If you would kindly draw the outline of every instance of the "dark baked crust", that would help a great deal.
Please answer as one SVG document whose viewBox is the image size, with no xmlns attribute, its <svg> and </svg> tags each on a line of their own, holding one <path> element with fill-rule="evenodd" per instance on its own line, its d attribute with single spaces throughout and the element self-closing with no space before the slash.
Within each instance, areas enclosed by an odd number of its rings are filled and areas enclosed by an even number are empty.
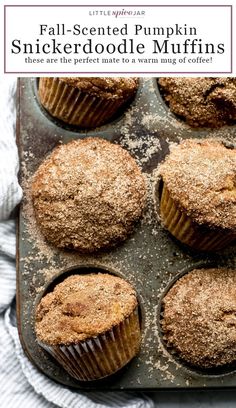
<svg viewBox="0 0 236 408">
<path fill-rule="evenodd" d="M 163 300 L 163 316 L 161 321 L 164 337 L 168 347 L 179 354 L 179 356 L 189 363 L 202 368 L 207 368 L 221 366 L 236 362 L 236 271 L 227 269 L 201 269 L 194 270 L 180 278 L 171 288 Z"/>
<path fill-rule="evenodd" d="M 125 239 L 132 231 L 136 222 L 141 216 L 144 208 L 146 197 L 146 189 L 144 177 L 134 160 L 129 153 L 119 146 L 99 138 L 85 138 L 87 139 L 73 141 L 67 144 L 57 147 L 52 153 L 41 165 L 33 177 L 32 188 L 32 197 L 37 221 L 46 239 L 56 246 L 62 248 L 74 248 L 81 251 L 91 252 L 101 248 L 112 246 Z"/>
<path fill-rule="evenodd" d="M 79 90 L 92 95 L 104 98 L 111 99 L 122 99 L 127 100 L 135 94 L 137 90 L 138 86 L 138 78 L 126 77 L 128 78 L 120 77 L 60 77 L 60 81 L 66 82 L 70 86 L 78 88 Z"/>
<path fill-rule="evenodd" d="M 207 127 L 216 128 L 228 124 L 232 124 L 236 119 L 236 78 L 195 78 L 176 77 L 172 78 L 160 78 L 159 83 L 165 99 L 169 105 L 170 109 L 176 114 L 179 115 L 185 119 L 187 123 L 193 127 Z"/>
<path fill-rule="evenodd" d="M 236 233 L 236 148 L 227 148 L 221 141 L 214 139 L 196 140 L 198 139 L 190 139 L 182 142 L 177 146 L 172 147 L 170 154 L 160 166 L 159 173 L 163 179 L 172 198 L 183 212 L 184 211 L 193 221 L 200 225 L 204 225 Z"/>
<path fill-rule="evenodd" d="M 137 305 L 136 293 L 129 283 L 118 277 L 112 275 L 97 273 L 99 274 L 73 275 L 66 279 L 55 287 L 53 291 L 49 293 L 41 299 L 36 311 L 36 316 L 35 329 L 38 340 L 49 345 L 55 345 L 62 344 L 66 345 L 76 343 L 105 332 L 115 326 L 121 323 L 126 318 L 132 314 Z"/>
</svg>

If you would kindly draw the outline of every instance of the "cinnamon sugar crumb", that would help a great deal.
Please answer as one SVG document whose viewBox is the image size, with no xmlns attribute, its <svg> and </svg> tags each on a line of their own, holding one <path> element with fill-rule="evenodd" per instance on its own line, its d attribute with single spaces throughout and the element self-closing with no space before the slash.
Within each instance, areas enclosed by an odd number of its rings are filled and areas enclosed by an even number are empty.
<svg viewBox="0 0 236 408">
<path fill-rule="evenodd" d="M 179 354 L 179 356 L 191 364 L 204 368 L 214 367 L 232 363 L 236 361 L 236 271 L 229 269 L 216 269 L 196 269 L 185 275 L 174 284 L 165 297 L 163 301 L 163 311 L 162 326 L 164 337 L 168 347 Z"/>
<path fill-rule="evenodd" d="M 32 194 L 36 217 L 41 230 L 48 241 L 60 248 L 74 248 L 81 251 L 91 252 L 101 248 L 112 246 L 125 239 L 132 231 L 135 223 L 141 216 L 144 208 L 146 197 L 145 180 L 134 160 L 124 149 L 105 140 L 97 138 L 88 138 L 59 146 L 41 165 L 34 176 L 32 187 Z"/>
<path fill-rule="evenodd" d="M 236 120 L 236 78 L 191 78 L 179 77 L 177 78 L 160 78 L 158 81 L 166 101 L 169 105 L 171 110 L 177 115 L 182 116 L 191 127 L 204 127 L 217 128 L 227 124 L 233 124 Z"/>
<path fill-rule="evenodd" d="M 166 159 L 164 163 L 160 165 L 159 172 L 170 193 L 173 200 L 195 221 L 200 224 L 206 224 L 214 227 L 218 227 L 236 232 L 236 149 L 232 146 L 227 146 L 218 140 L 208 139 L 203 140 L 189 139 L 182 142 L 177 146 L 171 149 L 171 153 Z"/>
<path fill-rule="evenodd" d="M 132 77 L 76 77 L 60 77 L 59 80 L 79 89 L 84 92 L 93 95 L 109 99 L 117 99 L 121 98 L 127 99 L 134 95 L 138 87 L 139 82 L 138 78 Z"/>
<path fill-rule="evenodd" d="M 99 274 L 77 275 L 72 275 L 56 286 L 53 291 L 43 297 L 37 308 L 35 325 L 37 337 L 41 341 L 51 345 L 62 344 L 66 345 L 85 340 L 90 337 L 96 336 L 110 329 L 114 326 L 120 323 L 133 312 L 137 305 L 137 301 L 135 292 L 131 285 L 121 278 L 112 275 L 97 273 Z"/>
</svg>

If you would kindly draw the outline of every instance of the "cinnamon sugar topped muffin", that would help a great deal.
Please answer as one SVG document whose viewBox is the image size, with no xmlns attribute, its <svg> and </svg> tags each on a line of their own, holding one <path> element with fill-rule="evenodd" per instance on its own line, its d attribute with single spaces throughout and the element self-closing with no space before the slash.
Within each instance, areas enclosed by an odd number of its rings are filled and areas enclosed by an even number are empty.
<svg viewBox="0 0 236 408">
<path fill-rule="evenodd" d="M 199 269 L 194 270 L 180 278 L 171 288 L 166 295 L 163 301 L 163 316 L 161 322 L 164 338 L 170 350 L 174 351 L 183 359 L 187 362 L 195 366 L 202 368 L 218 367 L 236 362 L 236 271 L 229 269 L 213 269 Z"/>
<path fill-rule="evenodd" d="M 60 78 L 46 77 L 39 80 L 39 98 L 42 105 L 51 115 L 69 124 L 76 125 L 80 127 L 89 128 L 100 126 L 110 121 L 135 95 L 138 87 L 138 78 L 124 78 L 120 77 L 114 78 L 87 77 L 83 78 L 79 77 L 66 77 Z"/>
<path fill-rule="evenodd" d="M 236 239 L 236 150 L 233 146 L 228 147 L 221 141 L 214 139 L 196 140 L 198 139 L 190 139 L 181 142 L 179 145 L 172 148 L 170 154 L 160 166 L 159 173 L 163 181 L 163 187 L 160 210 L 164 225 L 176 238 L 185 243 L 198 249 L 218 249 L 225 246 L 231 241 Z"/>
<path fill-rule="evenodd" d="M 141 340 L 141 334 L 136 293 L 129 283 L 119 277 L 102 273 L 96 274 L 74 275 L 67 278 L 55 287 L 53 291 L 45 295 L 37 306 L 35 320 L 35 330 L 38 343 L 60 363 L 71 376 L 79 380 L 93 380 L 107 376 L 117 371 L 125 365 L 138 353 Z"/>
<path fill-rule="evenodd" d="M 236 231 L 236 149 L 225 146 L 221 141 L 213 139 L 198 140 L 196 139 L 187 139 L 171 149 L 171 153 L 160 167 L 160 173 L 172 197 L 185 212 L 200 224 L 206 224 Z"/>
<path fill-rule="evenodd" d="M 111 329 L 122 321 L 132 313 L 137 306 L 137 302 L 136 293 L 129 283 L 122 279 L 113 275 L 98 273 L 99 274 L 77 275 L 72 275 L 56 286 L 54 290 L 43 297 L 37 308 L 35 328 L 38 339 L 47 344 L 53 345 L 62 344 L 67 345 L 90 338 Z"/>
<path fill-rule="evenodd" d="M 36 219 L 43 234 L 49 242 L 60 248 L 70 248 L 88 252 L 113 246 L 126 239 L 133 230 L 136 223 L 141 216 L 144 209 L 146 198 L 146 186 L 144 178 L 135 161 L 125 149 L 100 138 L 87 138 L 82 140 L 77 140 L 57 147 L 41 165 L 33 177 L 32 188 L 32 196 Z"/>
<path fill-rule="evenodd" d="M 125 98 L 132 96 L 136 92 L 138 84 L 138 79 L 130 77 L 90 77 L 62 77 L 64 78 L 59 78 L 59 80 L 90 94 L 102 97 L 114 99 Z"/>
<path fill-rule="evenodd" d="M 235 123 L 236 119 L 236 78 L 212 78 L 208 77 L 200 78 L 172 77 L 174 78 L 160 78 L 158 81 L 165 99 L 173 113 L 180 116 L 185 119 L 188 124 L 193 127 L 204 127 L 217 128 L 227 124 L 229 125 Z"/>
</svg>

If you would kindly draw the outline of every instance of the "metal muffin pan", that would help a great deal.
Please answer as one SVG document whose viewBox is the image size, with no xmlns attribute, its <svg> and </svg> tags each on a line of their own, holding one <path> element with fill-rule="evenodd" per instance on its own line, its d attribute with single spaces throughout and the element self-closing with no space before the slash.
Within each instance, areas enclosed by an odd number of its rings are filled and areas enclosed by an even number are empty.
<svg viewBox="0 0 236 408">
<path fill-rule="evenodd" d="M 158 182 L 155 175 L 156 168 L 168 152 L 170 143 L 177 143 L 182 139 L 190 138 L 219 137 L 232 143 L 236 138 L 236 126 L 225 127 L 218 130 L 201 129 L 194 130 L 173 115 L 161 97 L 155 78 L 140 78 L 140 85 L 136 97 L 126 111 L 111 123 L 94 130 L 87 131 L 72 127 L 54 119 L 41 107 L 37 95 L 37 78 L 21 78 L 18 83 L 17 138 L 21 162 L 20 179 L 24 192 L 24 196 L 19 213 L 17 253 L 17 302 L 18 326 L 21 342 L 27 356 L 42 372 L 54 380 L 71 387 L 83 390 L 150 390 L 236 387 L 236 372 L 234 367 L 209 372 L 189 367 L 168 350 L 163 342 L 160 324 L 161 308 L 161 300 L 170 286 L 180 275 L 200 266 L 225 266 L 231 268 L 236 268 L 235 246 L 214 254 L 198 252 L 183 245 L 171 236 L 162 226 L 157 218 L 158 198 Z M 143 218 L 137 226 L 134 233 L 124 242 L 110 250 L 98 252 L 92 255 L 82 255 L 74 251 L 60 250 L 49 245 L 40 234 L 34 216 L 30 194 L 30 178 L 49 152 L 60 143 L 66 143 L 73 139 L 83 138 L 89 136 L 102 137 L 125 147 L 137 161 L 146 176 L 148 189 L 148 206 Z M 43 350 L 37 345 L 34 329 L 34 318 L 35 308 L 43 295 L 59 280 L 71 273 L 93 272 L 98 270 L 112 273 L 124 278 L 132 284 L 138 294 L 142 324 L 142 343 L 139 355 L 117 373 L 104 379 L 91 382 L 79 382 L 72 378 Z"/>
</svg>

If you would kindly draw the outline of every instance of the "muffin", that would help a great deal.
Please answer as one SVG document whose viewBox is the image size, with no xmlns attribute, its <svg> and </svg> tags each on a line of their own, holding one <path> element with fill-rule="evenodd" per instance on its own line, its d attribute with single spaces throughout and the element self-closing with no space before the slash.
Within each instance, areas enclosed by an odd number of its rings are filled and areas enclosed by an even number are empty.
<svg viewBox="0 0 236 408">
<path fill-rule="evenodd" d="M 103 125 L 113 118 L 134 96 L 138 87 L 138 78 L 122 78 L 78 77 L 67 77 L 61 78 L 47 77 L 39 79 L 39 88 L 38 92 L 40 101 L 43 107 L 53 116 L 69 124 L 75 125 L 86 128 L 92 128 Z"/>
<path fill-rule="evenodd" d="M 208 139 L 202 140 L 190 139 L 181 142 L 178 146 L 173 147 L 170 154 L 160 166 L 159 173 L 163 183 L 160 200 L 160 215 L 165 228 L 180 241 L 198 250 L 218 250 L 224 248 L 236 239 L 236 151 L 234 147 L 229 146 L 218 140 Z"/>
<path fill-rule="evenodd" d="M 136 294 L 131 285 L 121 278 L 109 274 L 97 273 L 99 274 L 73 275 L 67 278 L 63 282 L 56 285 L 53 291 L 45 295 L 37 306 L 35 320 L 35 330 L 38 343 L 58 361 L 71 376 L 79 380 L 93 380 L 105 377 L 117 371 L 129 362 L 139 351 L 141 336 L 137 301 Z"/>
<path fill-rule="evenodd" d="M 136 223 L 141 216 L 144 209 L 146 197 L 146 187 L 145 180 L 135 161 L 125 149 L 100 138 L 87 138 L 82 140 L 77 140 L 58 146 L 40 166 L 33 177 L 32 184 L 32 198 L 36 219 L 42 233 L 49 242 L 59 248 L 69 248 L 84 252 L 92 252 L 102 248 L 109 248 L 126 239 L 133 230 Z"/>
<path fill-rule="evenodd" d="M 236 122 L 236 78 L 212 78 L 208 77 L 200 78 L 179 78 L 173 77 L 175 78 L 160 78 L 158 82 L 162 93 L 171 111 L 185 120 L 191 127 L 201 127 L 218 128 L 224 125 L 230 125 Z"/>
<path fill-rule="evenodd" d="M 199 368 L 207 368 L 220 367 L 232 364 L 236 362 L 236 270 L 224 269 L 195 269 L 178 280 L 171 288 L 163 299 L 163 310 L 161 322 L 164 339 L 169 349 L 188 363 Z"/>
</svg>

